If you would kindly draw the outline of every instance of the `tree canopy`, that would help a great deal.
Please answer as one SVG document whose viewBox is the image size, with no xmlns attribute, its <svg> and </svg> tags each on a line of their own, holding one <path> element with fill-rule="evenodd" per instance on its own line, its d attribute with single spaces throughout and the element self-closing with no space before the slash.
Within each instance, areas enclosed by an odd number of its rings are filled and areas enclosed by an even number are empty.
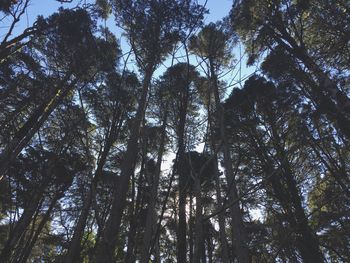
<svg viewBox="0 0 350 263">
<path fill-rule="evenodd" d="M 0 192 L 0 262 L 13 263 L 35 262 L 96 263 L 127 262 L 253 263 L 262 262 L 350 262 L 350 70 L 350 2 L 343 0 L 332 1 L 320 0 L 242 0 L 232 1 L 232 8 L 217 21 L 207 22 L 211 16 L 208 1 L 188 0 L 145 0 L 47 1 L 50 6 L 61 5 L 54 12 L 29 19 L 31 7 L 37 0 L 0 1 Z"/>
</svg>

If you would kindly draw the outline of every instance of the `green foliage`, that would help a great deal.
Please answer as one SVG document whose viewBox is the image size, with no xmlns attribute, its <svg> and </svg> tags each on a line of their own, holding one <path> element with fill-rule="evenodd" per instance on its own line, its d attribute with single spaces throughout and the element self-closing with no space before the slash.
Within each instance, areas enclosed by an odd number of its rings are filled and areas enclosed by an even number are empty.
<svg viewBox="0 0 350 263">
<path fill-rule="evenodd" d="M 210 63 L 213 63 L 215 68 L 222 66 L 228 66 L 232 57 L 232 53 L 231 51 L 232 47 L 230 42 L 232 38 L 228 32 L 225 32 L 222 26 L 212 23 L 204 26 L 197 36 L 191 36 L 190 41 L 189 47 L 195 54 L 204 59 L 208 59 Z"/>
<path fill-rule="evenodd" d="M 38 17 L 34 25 L 15 35 L 17 24 L 28 9 L 24 1 L 0 1 L 0 9 L 5 30 L 0 49 L 0 262 L 93 262 L 97 255 L 109 262 L 113 258 L 118 262 L 172 262 L 181 257 L 192 263 L 238 261 L 243 231 L 247 232 L 247 245 L 251 262 L 322 262 L 322 257 L 329 262 L 350 262 L 350 212 L 349 91 L 349 43 L 350 1 L 306 0 L 246 0 L 234 1 L 229 19 L 204 25 L 202 20 L 208 11 L 195 0 L 97 0 L 94 5 L 76 1 L 77 7 L 67 9 L 61 8 L 46 18 Z M 235 82 L 235 46 L 239 39 L 243 44 L 248 64 L 256 66 L 258 73 Z M 77 259 L 69 258 L 71 246 L 77 240 Z M 107 27 L 113 18 L 119 29 L 113 32 Z M 232 83 L 242 83 L 243 87 L 231 89 Z M 146 232 L 151 243 L 144 244 Z M 244 75 L 240 64 L 237 75 Z"/>
<path fill-rule="evenodd" d="M 191 1 L 179 0 L 163 1 L 147 0 L 135 1 L 124 0 L 113 2 L 113 6 L 116 16 L 117 24 L 124 27 L 127 32 L 130 44 L 133 48 L 140 67 L 144 70 L 147 63 L 151 63 L 153 67 L 163 61 L 166 55 L 170 53 L 177 42 L 186 37 L 187 30 L 192 30 L 200 25 L 205 11 L 204 7 Z"/>
</svg>

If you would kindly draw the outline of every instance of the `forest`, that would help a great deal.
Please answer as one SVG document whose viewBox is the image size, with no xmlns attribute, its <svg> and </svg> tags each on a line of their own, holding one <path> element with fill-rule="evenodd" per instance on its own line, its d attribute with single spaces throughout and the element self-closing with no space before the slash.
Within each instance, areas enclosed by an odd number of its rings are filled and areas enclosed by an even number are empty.
<svg viewBox="0 0 350 263">
<path fill-rule="evenodd" d="M 7 263 L 169 263 L 173 262 L 186 263 L 347 263 L 350 259 L 350 0 L 181 0 L 0 0 L 0 263 Z M 229 1 L 230 8 L 215 21 L 208 21 L 210 10 L 208 2 L 217 6 Z M 58 6 L 53 13 L 30 17 L 29 11 L 34 4 Z"/>
</svg>

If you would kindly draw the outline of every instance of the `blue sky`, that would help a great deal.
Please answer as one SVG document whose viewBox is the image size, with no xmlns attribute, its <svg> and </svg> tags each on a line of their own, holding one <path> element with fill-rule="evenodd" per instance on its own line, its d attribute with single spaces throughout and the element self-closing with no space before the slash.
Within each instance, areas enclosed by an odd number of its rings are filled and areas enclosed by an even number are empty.
<svg viewBox="0 0 350 263">
<path fill-rule="evenodd" d="M 74 7 L 79 3 L 94 3 L 94 0 L 74 0 L 73 3 L 67 4 L 69 3 L 62 4 L 55 0 L 31 0 L 30 5 L 26 13 L 16 27 L 13 34 L 17 34 L 21 32 L 26 28 L 34 23 L 38 15 L 42 15 L 46 17 L 55 12 L 59 7 L 70 8 Z M 229 14 L 233 1 L 234 0 L 208 0 L 206 6 L 209 11 L 205 18 L 205 23 L 216 22 Z M 243 62 L 241 66 L 242 69 L 241 74 L 235 74 L 238 72 L 234 71 L 226 76 L 228 82 L 236 83 L 236 80 L 231 80 L 240 76 L 243 78 L 252 73 L 255 68 L 247 68 Z M 128 46 L 125 39 L 121 38 L 121 32 L 115 25 L 113 16 L 107 22 L 108 27 L 113 31 L 120 40 L 124 52 L 128 51 Z M 10 21 L 5 19 L 0 22 L 0 40 L 7 31 Z M 235 48 L 233 52 L 236 58 L 240 58 L 239 48 Z M 164 71 L 164 67 L 162 67 L 156 72 L 155 77 L 159 76 Z M 170 65 L 169 60 L 164 63 L 168 66 Z M 205 0 L 199 0 L 200 3 L 204 4 Z M 191 63 L 195 63 L 197 62 L 191 59 Z M 136 70 L 133 66 L 132 68 Z"/>
<path fill-rule="evenodd" d="M 24 24 L 28 22 L 29 26 L 35 22 L 37 16 L 40 15 L 47 16 L 51 14 L 56 11 L 60 6 L 69 8 L 76 6 L 79 2 L 84 3 L 84 1 L 78 0 L 72 1 L 74 2 L 70 4 L 66 3 L 62 4 L 55 0 L 31 0 L 30 5 L 27 11 L 27 16 L 24 20 L 28 21 L 21 21 L 25 23 Z M 206 22 L 212 22 L 216 21 L 220 19 L 228 14 L 231 8 L 233 0 L 208 0 L 207 4 L 207 8 L 210 10 L 210 14 L 206 18 Z M 86 3 L 93 3 L 93 0 L 86 0 Z M 199 0 L 200 3 L 204 3 L 204 0 Z"/>
</svg>

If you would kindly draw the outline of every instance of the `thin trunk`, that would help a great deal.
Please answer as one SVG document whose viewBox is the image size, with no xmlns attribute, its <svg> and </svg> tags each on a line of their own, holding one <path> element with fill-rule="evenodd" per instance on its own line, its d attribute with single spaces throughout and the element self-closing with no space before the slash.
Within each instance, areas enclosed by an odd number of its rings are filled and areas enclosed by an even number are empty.
<svg viewBox="0 0 350 263">
<path fill-rule="evenodd" d="M 210 230 L 211 229 L 207 228 L 206 235 L 207 244 L 208 258 L 208 263 L 213 263 L 213 253 L 215 245 L 214 246 L 212 239 L 213 241 L 213 238 L 211 234 L 210 235 Z"/>
<path fill-rule="evenodd" d="M 228 146 L 228 143 L 225 132 L 224 117 L 224 109 L 220 101 L 218 85 L 217 77 L 215 71 L 212 61 L 210 63 L 211 82 L 213 86 L 214 95 L 216 107 L 218 111 L 220 124 L 220 138 L 222 142 L 222 150 L 224 158 L 224 164 L 226 180 L 229 187 L 228 192 L 228 196 L 230 203 L 238 199 L 238 193 L 237 186 L 235 181 L 233 167 L 231 158 Z M 246 263 L 250 262 L 250 259 L 248 245 L 248 238 L 244 224 L 243 219 L 243 215 L 241 211 L 239 202 L 235 202 L 230 209 L 230 214 L 232 219 L 233 241 L 236 252 L 237 257 L 239 263 Z"/>
<path fill-rule="evenodd" d="M 139 220 L 139 217 L 140 207 L 142 207 L 141 200 L 142 202 L 143 190 L 143 179 L 145 171 L 146 155 L 146 148 L 145 146 L 144 149 L 142 161 L 141 168 L 138 181 L 138 188 L 136 196 L 136 201 L 131 203 L 131 208 L 130 217 L 131 217 L 129 221 L 130 223 L 128 234 L 127 252 L 125 258 L 125 263 L 130 263 L 135 262 L 135 242 Z"/>
<path fill-rule="evenodd" d="M 179 192 L 178 222 L 177 233 L 177 262 L 187 262 L 187 248 L 186 233 L 187 229 L 186 216 L 186 195 L 187 181 L 185 180 L 186 176 L 184 169 L 183 169 L 185 161 L 185 143 L 184 138 L 186 117 L 187 113 L 187 95 L 183 103 L 185 104 L 180 113 L 180 117 L 178 133 L 178 152 L 179 160 L 177 166 L 175 168 L 178 173 L 179 179 L 179 186 L 178 184 Z"/>
<path fill-rule="evenodd" d="M 155 248 L 155 263 L 161 263 L 160 250 L 159 237 L 157 237 Z"/>
<path fill-rule="evenodd" d="M 123 120 L 124 119 L 120 118 L 117 126 L 116 123 L 117 117 L 114 124 L 112 124 L 112 127 L 106 140 L 106 145 L 105 145 L 100 158 L 93 178 L 90 186 L 89 191 L 86 197 L 77 223 L 75 227 L 73 236 L 71 241 L 69 247 L 65 260 L 66 263 L 74 263 L 79 261 L 81 249 L 81 242 L 86 224 L 92 204 L 95 200 L 98 182 L 103 172 L 103 168 L 107 160 L 108 155 L 112 146 L 120 131 Z"/>
<path fill-rule="evenodd" d="M 222 212 L 218 214 L 219 228 L 219 234 L 220 238 L 221 256 L 222 263 L 229 263 L 229 258 L 227 241 L 226 234 L 226 226 L 225 219 Z M 218 163 L 216 160 L 216 168 L 215 183 L 215 187 L 217 199 L 218 207 L 221 207 L 223 204 L 221 193 L 219 178 L 220 174 L 218 167 Z"/>
<path fill-rule="evenodd" d="M 160 214 L 158 223 L 156 227 L 155 234 L 155 238 L 152 240 L 150 248 L 150 254 L 152 254 L 155 244 L 155 242 L 159 239 L 161 228 L 161 224 L 166 210 L 166 206 L 168 202 L 172 188 L 172 185 L 175 178 L 175 174 L 176 170 L 174 169 L 173 168 L 170 176 L 169 183 L 169 184 L 167 188 L 166 195 L 162 205 L 161 212 Z M 176 222 L 177 216 L 177 212 L 176 207 L 173 207 L 174 213 L 175 224 L 177 224 L 177 220 Z M 178 159 L 178 154 L 175 159 L 175 163 L 174 167 L 178 166 L 177 165 Z M 176 197 L 174 196 L 173 204 L 175 205 L 176 203 Z"/>
<path fill-rule="evenodd" d="M 189 86 L 183 87 L 183 91 L 180 92 L 180 100 L 179 121 L 177 130 L 178 142 L 178 161 L 174 169 L 175 169 L 179 177 L 178 184 L 179 197 L 178 214 L 177 239 L 177 262 L 187 262 L 187 245 L 186 234 L 187 230 L 186 215 L 186 206 L 187 188 L 186 171 L 184 171 L 185 157 L 185 130 L 189 97 Z M 187 80 L 189 85 L 189 72 L 187 72 Z"/>
<path fill-rule="evenodd" d="M 280 140 L 276 133 L 276 129 L 272 128 L 275 141 L 275 145 L 277 153 L 277 157 L 280 163 L 280 168 L 281 172 L 277 173 L 272 166 L 274 162 L 269 156 L 269 154 L 262 140 L 253 135 L 256 141 L 255 147 L 258 155 L 261 161 L 265 166 L 265 172 L 268 177 L 267 180 L 271 186 L 275 197 L 279 201 L 285 212 L 287 220 L 296 235 L 295 241 L 298 249 L 304 262 L 310 263 L 313 262 L 324 262 L 323 256 L 319 249 L 318 240 L 308 224 L 308 220 L 302 207 L 302 202 L 297 187 L 287 156 L 278 141 Z"/>
<path fill-rule="evenodd" d="M 22 150 L 27 145 L 43 124 L 62 101 L 68 94 L 76 82 L 72 82 L 68 87 L 61 88 L 63 89 L 58 89 L 54 96 L 48 101 L 37 108 L 33 114 L 24 125 L 16 134 L 0 155 L 0 181 L 6 173 L 10 165 L 15 159 Z"/>
<path fill-rule="evenodd" d="M 332 107 L 322 107 L 319 100 L 317 100 L 319 109 L 321 107 L 326 113 L 329 120 L 333 122 L 346 137 L 349 141 L 350 137 L 350 118 L 349 114 L 350 110 L 350 99 L 345 93 L 338 88 L 336 83 L 321 69 L 309 55 L 305 47 L 299 45 L 286 29 L 283 25 L 283 21 L 279 21 L 282 23 L 276 23 L 275 26 L 280 33 L 280 37 L 273 33 L 272 34 L 276 41 L 282 46 L 293 56 L 301 61 L 312 73 L 316 77 L 318 84 L 317 86 L 312 88 L 314 94 L 321 94 L 327 102 L 328 106 Z M 270 26 L 270 30 L 275 31 Z"/>
<path fill-rule="evenodd" d="M 147 215 L 145 229 L 141 249 L 141 258 L 140 263 L 148 263 L 150 255 L 150 248 L 152 237 L 154 233 L 154 226 L 156 223 L 156 205 L 158 194 L 159 181 L 160 177 L 162 160 L 165 148 L 166 129 L 167 117 L 167 110 L 164 116 L 161 131 L 161 135 L 159 147 L 155 172 L 151 185 L 150 198 L 149 204 L 147 210 Z"/>
<path fill-rule="evenodd" d="M 195 233 L 194 254 L 194 263 L 200 263 L 202 258 L 203 254 L 205 254 L 205 251 L 203 251 L 204 238 L 203 237 L 203 227 L 202 208 L 202 204 L 201 189 L 200 180 L 197 175 L 194 180 L 194 188 L 196 199 L 196 206 L 195 227 Z"/>
<path fill-rule="evenodd" d="M 40 194 L 36 193 L 32 198 L 29 205 L 24 211 L 20 218 L 13 229 L 12 230 L 6 242 L 0 255 L 2 262 L 10 262 L 10 259 L 13 252 L 18 242 L 25 233 L 31 221 L 33 216 L 37 209 L 42 198 L 42 194 Z"/>
<path fill-rule="evenodd" d="M 193 242 L 194 240 L 193 235 L 194 237 L 193 222 L 194 221 L 193 214 L 193 197 L 192 193 L 190 193 L 189 215 L 189 262 L 192 263 L 194 262 L 194 244 Z"/>
<path fill-rule="evenodd" d="M 179 185 L 179 198 L 178 217 L 177 238 L 177 262 L 187 262 L 187 245 L 186 234 L 187 230 L 186 213 L 186 183 L 182 182 Z M 184 180 L 179 180 L 182 181 Z"/>
<path fill-rule="evenodd" d="M 223 204 L 223 200 L 221 195 L 220 182 L 220 173 L 218 163 L 219 165 L 218 155 L 217 157 L 216 148 L 214 134 L 213 123 L 211 111 L 210 107 L 210 103 L 208 103 L 207 108 L 208 120 L 208 124 L 207 133 L 209 134 L 209 138 L 211 149 L 211 154 L 216 155 L 214 156 L 215 164 L 215 174 L 214 176 L 217 205 L 220 208 Z M 229 259 L 228 246 L 226 234 L 226 224 L 225 219 L 222 213 L 218 213 L 219 229 L 219 233 L 221 252 L 221 257 L 222 263 L 230 263 Z M 211 89 L 208 92 L 208 101 L 211 102 Z"/>
<path fill-rule="evenodd" d="M 121 171 L 119 183 L 113 197 L 111 211 L 101 238 L 101 240 L 96 252 L 95 261 L 101 263 L 109 263 L 114 261 L 114 254 L 119 234 L 121 221 L 126 204 L 127 193 L 129 188 L 129 182 L 134 170 L 134 166 L 136 162 L 138 150 L 138 142 L 142 121 L 143 121 L 146 107 L 148 91 L 152 75 L 153 75 L 153 66 L 146 71 L 145 78 L 143 82 L 142 92 L 135 118 L 132 125 L 130 137 L 127 144 L 127 148 L 124 160 L 121 167 Z"/>
<path fill-rule="evenodd" d="M 302 206 L 302 203 L 300 195 L 288 161 L 282 153 L 283 162 L 281 162 L 281 167 L 284 173 L 285 180 L 288 188 L 290 197 L 289 199 L 293 207 L 294 214 L 295 220 L 295 232 L 298 233 L 296 238 L 297 244 L 304 262 L 308 263 L 317 262 L 324 262 L 324 259 L 319 247 L 318 239 L 316 237 L 308 223 L 308 219 Z"/>
<path fill-rule="evenodd" d="M 60 192 L 56 194 L 51 202 L 49 207 L 45 213 L 36 230 L 34 236 L 26 243 L 28 243 L 24 250 L 21 254 L 20 258 L 16 262 L 20 263 L 24 263 L 27 262 L 29 257 L 36 242 L 44 227 L 50 218 L 51 214 L 51 213 L 57 202 L 63 195 L 64 191 L 61 190 Z"/>
<path fill-rule="evenodd" d="M 297 240 L 299 249 L 302 256 L 305 262 L 324 262 L 324 259 L 319 247 L 318 239 L 316 237 L 308 223 L 308 219 L 302 206 L 302 199 L 301 199 L 289 160 L 284 148 L 281 144 L 281 139 L 279 135 L 277 130 L 275 119 L 271 114 L 268 114 L 272 131 L 274 143 L 284 176 L 290 197 L 289 199 L 294 209 L 293 208 L 296 224 L 296 232 L 300 234 L 297 236 Z"/>
</svg>

